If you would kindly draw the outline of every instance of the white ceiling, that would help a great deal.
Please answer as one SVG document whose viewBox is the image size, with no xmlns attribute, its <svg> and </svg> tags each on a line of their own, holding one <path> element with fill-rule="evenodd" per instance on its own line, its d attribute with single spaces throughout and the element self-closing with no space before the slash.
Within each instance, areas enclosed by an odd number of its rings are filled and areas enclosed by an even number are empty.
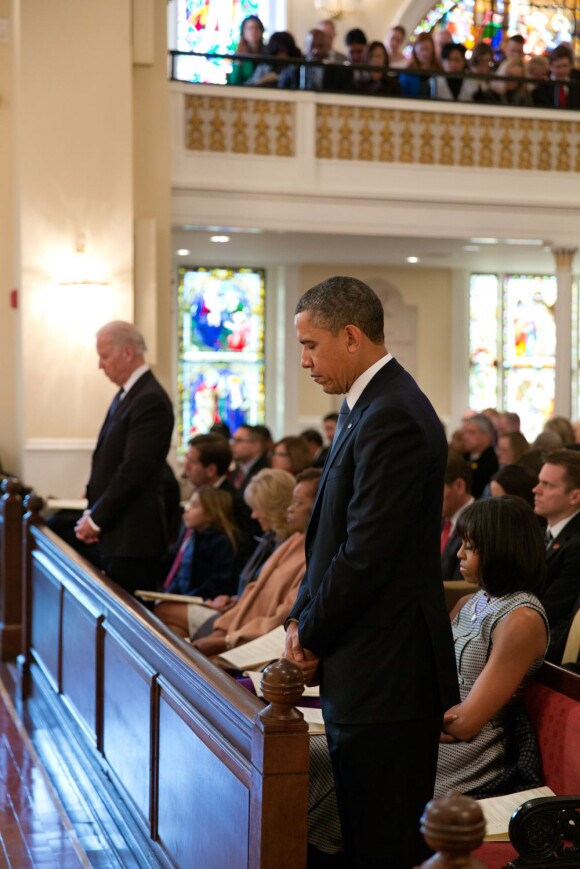
<svg viewBox="0 0 580 869">
<path fill-rule="evenodd" d="M 260 266 L 306 263 L 357 264 L 390 264 L 412 268 L 420 266 L 460 269 L 472 271 L 502 271 L 518 273 L 553 273 L 555 269 L 554 260 L 550 250 L 542 244 L 533 245 L 521 240 L 517 243 L 477 243 L 468 238 L 461 239 L 380 237 L 376 236 L 314 234 L 243 230 L 223 227 L 202 228 L 176 227 L 173 233 L 173 255 L 176 262 L 189 265 L 225 266 L 230 265 Z M 218 233 L 230 235 L 229 243 L 218 244 L 210 242 L 210 236 Z M 417 265 L 406 264 L 407 256 L 420 257 Z M 178 248 L 188 250 L 189 254 L 182 256 L 177 255 Z"/>
</svg>

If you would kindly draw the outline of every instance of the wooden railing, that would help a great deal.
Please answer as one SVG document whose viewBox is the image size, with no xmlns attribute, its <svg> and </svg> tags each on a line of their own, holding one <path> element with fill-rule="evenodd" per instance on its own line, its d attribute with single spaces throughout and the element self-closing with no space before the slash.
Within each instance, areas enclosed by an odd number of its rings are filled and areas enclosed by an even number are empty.
<svg viewBox="0 0 580 869">
<path fill-rule="evenodd" d="M 9 478 L 2 481 L 2 496 L 0 500 L 0 660 L 15 659 L 21 649 L 22 577 L 22 525 L 23 503 L 20 485 L 16 479 Z"/>
<path fill-rule="evenodd" d="M 308 766 L 308 727 L 294 707 L 303 691 L 297 669 L 285 662 L 266 679 L 265 697 L 273 702 L 267 707 L 185 643 L 170 633 L 140 604 L 104 578 L 49 530 L 41 527 L 37 501 L 25 518 L 28 545 L 25 569 L 25 607 L 24 654 L 21 665 L 24 697 L 39 696 L 60 710 L 77 734 L 88 763 L 95 764 L 112 780 L 144 837 L 148 837 L 162 864 L 218 869 L 244 867 L 248 869 L 298 869 L 306 864 Z"/>
</svg>

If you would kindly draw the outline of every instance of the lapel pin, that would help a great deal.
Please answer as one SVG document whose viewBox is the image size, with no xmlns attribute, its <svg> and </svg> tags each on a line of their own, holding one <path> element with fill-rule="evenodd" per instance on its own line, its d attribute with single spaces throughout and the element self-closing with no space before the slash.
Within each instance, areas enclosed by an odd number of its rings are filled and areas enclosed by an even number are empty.
<svg viewBox="0 0 580 869">
<path fill-rule="evenodd" d="M 559 549 L 560 548 L 560 544 L 556 543 L 555 542 L 552 546 L 552 550 L 555 551 Z"/>
<path fill-rule="evenodd" d="M 352 423 L 349 423 L 347 426 L 348 430 L 349 429 L 352 427 Z"/>
</svg>

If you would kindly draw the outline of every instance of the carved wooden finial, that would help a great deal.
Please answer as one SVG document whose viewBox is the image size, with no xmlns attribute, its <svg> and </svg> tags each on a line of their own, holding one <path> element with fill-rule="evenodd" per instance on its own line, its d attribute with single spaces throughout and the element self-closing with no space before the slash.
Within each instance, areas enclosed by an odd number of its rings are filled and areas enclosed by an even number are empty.
<svg viewBox="0 0 580 869">
<path fill-rule="evenodd" d="M 21 489 L 19 481 L 14 477 L 10 477 L 4 479 L 1 486 L 4 496 L 20 496 L 20 489 Z"/>
<path fill-rule="evenodd" d="M 45 501 L 35 493 L 31 492 L 25 499 L 24 504 L 25 510 L 30 514 L 30 518 L 34 521 L 41 521 L 40 513 L 45 505 Z"/>
<path fill-rule="evenodd" d="M 303 721 L 302 715 L 294 707 L 302 697 L 304 685 L 301 671 L 296 665 L 285 659 L 281 659 L 269 665 L 263 672 L 261 682 L 261 689 L 265 699 L 270 705 L 260 713 L 260 718 L 288 722 L 293 720 L 307 726 Z"/>
<path fill-rule="evenodd" d="M 485 833 L 485 822 L 481 808 L 475 800 L 456 791 L 452 791 L 446 795 L 428 802 L 421 820 L 421 831 L 428 845 L 437 852 L 432 858 L 422 864 L 421 869 L 485 869 L 484 863 L 470 854 L 482 843 Z"/>
</svg>

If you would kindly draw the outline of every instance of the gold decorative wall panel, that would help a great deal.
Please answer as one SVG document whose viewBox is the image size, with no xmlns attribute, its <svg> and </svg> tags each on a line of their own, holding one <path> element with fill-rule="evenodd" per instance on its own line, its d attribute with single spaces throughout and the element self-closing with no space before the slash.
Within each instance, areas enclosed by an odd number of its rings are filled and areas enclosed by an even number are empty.
<svg viewBox="0 0 580 869">
<path fill-rule="evenodd" d="M 572 172 L 580 172 L 580 123 L 555 120 L 525 119 L 506 116 L 479 115 L 444 112 L 428 112 L 325 104 L 317 106 L 316 122 L 317 132 L 317 157 L 321 159 L 469 167 L 499 170 L 526 170 Z"/>
<path fill-rule="evenodd" d="M 310 112 L 308 124 L 315 122 L 315 154 L 300 154 L 301 157 L 352 162 L 424 165 L 500 170 L 580 173 L 580 122 L 564 120 L 555 111 L 553 120 L 505 114 L 466 114 L 463 106 L 441 104 L 441 111 L 429 112 L 407 108 L 397 108 L 395 101 L 381 102 L 376 106 L 320 103 L 307 105 L 280 99 L 273 92 L 256 99 L 253 92 L 249 98 L 211 95 L 185 95 L 185 148 L 190 151 L 281 157 L 296 157 L 296 135 L 299 123 L 305 123 L 305 111 Z"/>
<path fill-rule="evenodd" d="M 216 152 L 283 157 L 294 157 L 295 105 L 286 101 L 263 100 L 187 95 L 185 99 L 186 123 L 186 148 L 193 151 Z"/>
</svg>

